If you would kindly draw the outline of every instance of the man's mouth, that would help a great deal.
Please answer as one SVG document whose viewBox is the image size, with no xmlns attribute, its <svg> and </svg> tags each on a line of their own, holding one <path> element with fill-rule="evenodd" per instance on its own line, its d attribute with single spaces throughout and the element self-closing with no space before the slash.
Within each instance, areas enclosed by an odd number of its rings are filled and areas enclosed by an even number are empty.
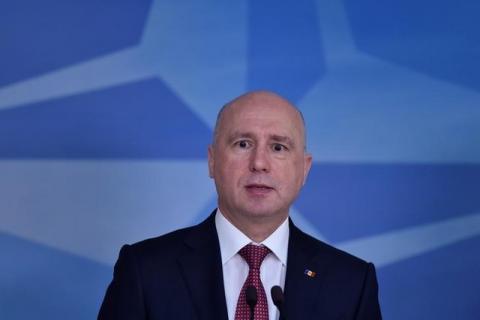
<svg viewBox="0 0 480 320">
<path fill-rule="evenodd" d="M 267 185 L 261 184 L 250 184 L 245 186 L 246 190 L 250 193 L 260 195 L 266 194 L 275 189 Z"/>
</svg>

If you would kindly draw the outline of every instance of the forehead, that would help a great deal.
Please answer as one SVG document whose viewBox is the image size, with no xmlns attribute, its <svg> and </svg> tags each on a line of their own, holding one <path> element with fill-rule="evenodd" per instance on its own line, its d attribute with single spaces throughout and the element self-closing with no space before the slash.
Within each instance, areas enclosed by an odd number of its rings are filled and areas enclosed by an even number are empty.
<svg viewBox="0 0 480 320">
<path fill-rule="evenodd" d="M 277 97 L 265 96 L 256 96 L 254 97 L 248 97 L 232 103 L 225 108 L 219 120 L 219 135 L 223 136 L 244 131 L 251 134 L 260 133 L 285 135 L 289 136 L 293 139 L 299 139 L 303 140 L 303 121 L 299 112 L 291 105 L 287 101 Z"/>
</svg>

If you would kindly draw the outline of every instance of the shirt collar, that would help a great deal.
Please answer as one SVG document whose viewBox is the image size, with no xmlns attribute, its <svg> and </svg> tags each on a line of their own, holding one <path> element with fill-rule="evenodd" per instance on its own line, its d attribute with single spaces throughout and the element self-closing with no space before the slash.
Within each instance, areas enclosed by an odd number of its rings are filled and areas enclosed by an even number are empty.
<svg viewBox="0 0 480 320">
<path fill-rule="evenodd" d="M 220 244 L 220 248 L 222 261 L 222 265 L 229 261 L 241 248 L 250 243 L 255 243 L 223 216 L 219 209 L 217 209 L 215 217 L 215 223 Z M 270 236 L 260 243 L 268 247 L 280 262 L 285 266 L 287 261 L 289 233 L 289 226 L 288 219 L 285 220 Z"/>
</svg>

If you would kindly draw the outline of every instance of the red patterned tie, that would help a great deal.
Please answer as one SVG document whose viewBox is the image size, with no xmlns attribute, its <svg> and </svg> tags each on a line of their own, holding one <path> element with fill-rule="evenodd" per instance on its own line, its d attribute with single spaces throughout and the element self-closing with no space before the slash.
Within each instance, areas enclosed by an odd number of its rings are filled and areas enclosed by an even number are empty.
<svg viewBox="0 0 480 320">
<path fill-rule="evenodd" d="M 267 247 L 250 244 L 242 248 L 238 253 L 242 256 L 249 266 L 249 274 L 241 290 L 237 304 L 235 316 L 235 320 L 250 320 L 250 309 L 246 301 L 246 293 L 245 293 L 247 286 L 254 286 L 257 291 L 257 303 L 254 310 L 254 320 L 268 320 L 268 305 L 265 291 L 260 278 L 260 267 L 264 259 L 271 251 Z"/>
</svg>

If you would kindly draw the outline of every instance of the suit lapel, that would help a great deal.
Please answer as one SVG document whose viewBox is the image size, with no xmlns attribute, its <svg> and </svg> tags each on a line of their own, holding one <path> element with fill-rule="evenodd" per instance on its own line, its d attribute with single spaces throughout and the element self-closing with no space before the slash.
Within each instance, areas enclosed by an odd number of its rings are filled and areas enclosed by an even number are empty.
<svg viewBox="0 0 480 320">
<path fill-rule="evenodd" d="M 211 319 L 227 320 L 228 316 L 225 299 L 220 249 L 214 221 L 214 213 L 208 219 L 193 229 L 185 241 L 186 248 L 184 253 L 179 257 L 179 263 L 185 280 L 193 301 L 198 319 L 212 320 Z"/>
<path fill-rule="evenodd" d="M 317 314 L 317 306 L 322 284 L 322 279 L 325 275 L 326 265 L 322 263 L 317 250 L 313 244 L 314 240 L 302 232 L 290 221 L 290 231 L 286 277 L 285 284 L 285 295 L 287 318 L 291 320 L 296 319 L 310 319 L 313 315 Z"/>
</svg>

